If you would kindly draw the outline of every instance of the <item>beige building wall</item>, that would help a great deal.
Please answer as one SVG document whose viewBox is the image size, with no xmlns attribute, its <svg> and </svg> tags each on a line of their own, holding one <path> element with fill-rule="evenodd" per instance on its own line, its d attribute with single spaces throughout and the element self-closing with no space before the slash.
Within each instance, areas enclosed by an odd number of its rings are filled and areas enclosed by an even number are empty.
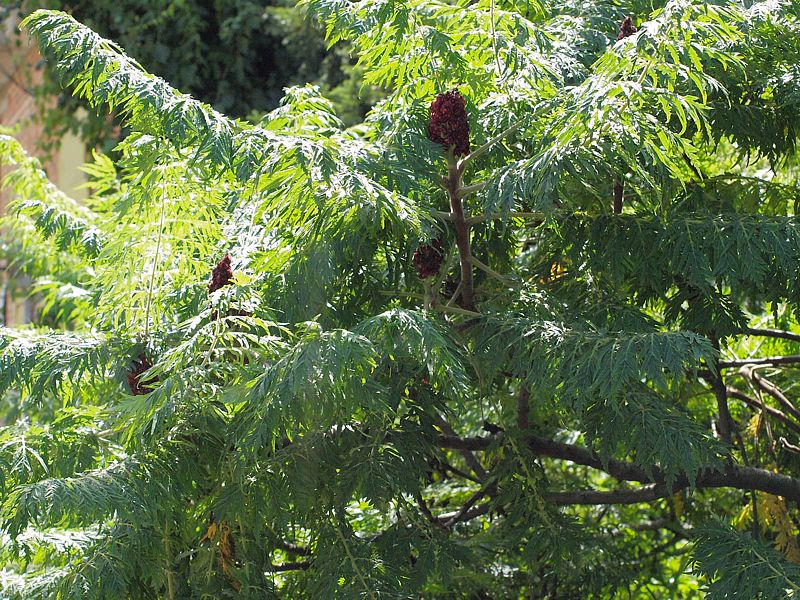
<svg viewBox="0 0 800 600">
<path fill-rule="evenodd" d="M 86 158 L 84 144 L 73 134 L 69 134 L 61 139 L 57 150 L 47 157 L 38 146 L 37 142 L 46 139 L 47 132 L 35 120 L 37 108 L 35 99 L 30 92 L 30 88 L 40 83 L 43 76 L 42 68 L 38 68 L 41 58 L 37 49 L 23 36 L 17 35 L 14 22 L 8 21 L 0 25 L 0 125 L 14 129 L 16 136 L 29 154 L 40 158 L 49 178 L 61 189 L 73 198 L 83 199 L 87 192 L 79 187 L 87 180 L 79 168 Z M 28 296 L 26 289 L 29 284 L 24 275 L 15 272 L 5 264 L 0 264 L 0 325 L 23 323 L 31 320 L 34 310 L 34 300 Z M 0 192 L 0 214 L 4 214 L 8 201 L 8 192 Z M 0 178 L 11 170 L 0 163 Z M 0 236 L 13 236 L 13 231 L 4 231 Z"/>
</svg>

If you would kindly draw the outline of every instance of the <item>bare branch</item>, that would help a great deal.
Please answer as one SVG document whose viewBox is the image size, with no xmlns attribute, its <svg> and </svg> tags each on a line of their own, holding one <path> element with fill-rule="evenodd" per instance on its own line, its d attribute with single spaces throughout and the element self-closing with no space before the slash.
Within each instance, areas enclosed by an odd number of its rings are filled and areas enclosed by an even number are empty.
<svg viewBox="0 0 800 600">
<path fill-rule="evenodd" d="M 709 381 L 717 401 L 719 429 L 720 437 L 725 444 L 731 445 L 732 441 L 731 435 L 733 422 L 729 411 L 726 387 L 723 378 L 718 357 L 720 351 L 720 347 L 718 339 L 715 334 L 711 334 L 710 339 L 712 345 L 716 351 L 714 358 L 714 363 L 711 372 L 711 377 Z"/>
<path fill-rule="evenodd" d="M 566 460 L 602 471 L 621 481 L 633 481 L 648 484 L 666 484 L 666 478 L 662 470 L 657 466 L 644 467 L 627 461 L 609 460 L 606 464 L 594 453 L 588 449 L 550 439 L 533 436 L 528 436 L 528 447 L 533 454 L 561 460 Z M 800 501 L 800 480 L 778 473 L 762 469 L 729 464 L 722 468 L 715 470 L 708 469 L 698 473 L 695 482 L 695 488 L 719 488 L 726 487 L 738 489 L 757 490 L 765 492 L 792 500 Z M 450 436 L 440 436 L 439 445 L 443 447 L 466 448 L 476 451 L 488 448 L 500 438 L 480 437 L 454 439 Z M 670 489 L 673 491 L 690 486 L 690 481 L 686 475 L 679 475 Z"/>
<path fill-rule="evenodd" d="M 745 328 L 742 332 L 743 334 L 762 337 L 766 337 L 784 339 L 797 342 L 800 342 L 800 335 L 792 332 L 782 330 L 754 328 Z"/>
<path fill-rule="evenodd" d="M 729 397 L 737 399 L 757 410 L 762 410 L 767 414 L 780 421 L 796 433 L 800 434 L 800 424 L 790 418 L 780 410 L 762 403 L 756 399 L 746 394 L 735 388 L 729 386 L 726 388 Z"/>
<path fill-rule="evenodd" d="M 800 355 L 786 355 L 784 356 L 768 357 L 744 359 L 739 359 L 727 361 L 719 361 L 719 366 L 721 369 L 732 368 L 740 368 L 744 366 L 768 366 L 800 364 Z"/>
<path fill-rule="evenodd" d="M 672 495 L 677 489 L 670 489 L 664 484 L 652 484 L 635 489 L 621 489 L 608 491 L 588 490 L 547 492 L 544 497 L 552 503 L 558 505 L 580 505 L 633 504 L 652 501 Z"/>
<path fill-rule="evenodd" d="M 762 390 L 777 400 L 788 413 L 797 420 L 800 421 L 800 412 L 775 384 L 762 376 L 751 366 L 745 366 L 739 369 L 739 373 L 741 374 Z"/>
</svg>

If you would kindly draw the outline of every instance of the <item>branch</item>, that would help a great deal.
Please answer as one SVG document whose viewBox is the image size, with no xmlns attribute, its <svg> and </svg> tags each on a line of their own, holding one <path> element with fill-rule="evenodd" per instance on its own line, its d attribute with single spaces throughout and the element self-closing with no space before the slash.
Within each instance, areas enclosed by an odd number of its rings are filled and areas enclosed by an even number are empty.
<svg viewBox="0 0 800 600">
<path fill-rule="evenodd" d="M 303 556 L 311 556 L 312 554 L 311 550 L 307 547 L 299 546 L 295 544 L 281 540 L 276 541 L 276 547 L 286 552 L 287 552 Z"/>
<path fill-rule="evenodd" d="M 444 523 L 445 526 L 450 527 L 465 519 L 477 502 L 487 495 L 489 495 L 495 488 L 494 483 L 488 483 L 470 497 L 461 508 L 446 521 Z"/>
<path fill-rule="evenodd" d="M 784 413 L 778 409 L 765 404 L 733 387 L 727 386 L 728 397 L 735 398 L 756 409 L 761 410 L 773 417 L 784 424 L 798 434 L 800 434 L 800 424 L 792 420 Z"/>
<path fill-rule="evenodd" d="M 457 167 L 459 175 L 463 173 L 468 165 L 474 160 L 478 158 L 491 148 L 496 143 L 500 141 L 521 127 L 521 123 L 516 123 L 496 136 L 487 141 L 487 142 L 461 160 Z"/>
<path fill-rule="evenodd" d="M 720 361 L 718 366 L 722 369 L 729 368 L 740 368 L 744 366 L 764 366 L 787 365 L 800 363 L 800 355 L 785 355 L 787 356 L 768 357 L 732 360 L 728 361 Z"/>
<path fill-rule="evenodd" d="M 463 201 L 459 196 L 461 174 L 452 153 L 448 153 L 448 175 L 446 179 L 446 187 L 451 209 L 451 220 L 455 234 L 459 256 L 462 288 L 461 293 L 462 302 L 465 309 L 471 311 L 475 311 L 473 277 L 470 246 L 470 227 L 465 218 Z"/>
<path fill-rule="evenodd" d="M 800 412 L 783 393 L 777 386 L 757 373 L 755 369 L 751 366 L 740 367 L 739 373 L 752 382 L 763 391 L 765 391 L 779 402 L 788 413 L 792 415 L 796 420 L 800 421 Z"/>
<path fill-rule="evenodd" d="M 648 484 L 666 484 L 666 479 L 662 470 L 656 465 L 645 467 L 626 461 L 611 460 L 604 464 L 597 455 L 588 449 L 550 439 L 533 436 L 528 436 L 528 447 L 533 454 L 550 458 L 569 461 L 605 472 L 620 481 L 633 481 Z M 800 501 L 800 480 L 788 476 L 758 468 L 737 466 L 730 463 L 719 470 L 706 469 L 697 474 L 694 488 L 718 488 L 753 489 L 784 497 L 791 500 Z M 450 436 L 440 436 L 438 441 L 441 447 L 464 448 L 474 451 L 485 450 L 492 446 L 497 438 L 479 437 L 454 439 Z M 675 490 L 691 486 L 689 479 L 685 474 L 677 477 L 671 489 Z"/>
<path fill-rule="evenodd" d="M 474 265 L 485 272 L 489 275 L 497 279 L 507 286 L 512 282 L 508 278 L 501 274 L 496 271 L 481 261 L 474 256 L 471 256 L 470 259 L 473 265 Z"/>
<path fill-rule="evenodd" d="M 484 181 L 479 183 L 461 187 L 458 193 L 460 199 L 462 199 L 471 194 L 476 193 L 482 190 L 488 183 Z"/>
<path fill-rule="evenodd" d="M 299 562 L 292 562 L 277 564 L 273 564 L 269 566 L 268 570 L 272 572 L 282 572 L 300 570 L 305 570 L 309 569 L 311 565 L 311 561 L 301 561 Z"/>
<path fill-rule="evenodd" d="M 484 480 L 487 475 L 486 471 L 478 460 L 472 453 L 472 449 L 465 446 L 462 447 L 450 446 L 454 449 L 458 449 L 467 464 L 473 471 L 480 480 Z M 441 438 L 459 440 L 454 431 L 444 418 L 437 414 L 434 417 L 434 422 L 445 435 L 439 437 Z"/>
<path fill-rule="evenodd" d="M 544 214 L 540 212 L 528 212 L 510 211 L 507 213 L 486 213 L 474 216 L 466 220 L 468 225 L 473 225 L 485 222 L 491 220 L 497 220 L 509 218 L 532 219 L 536 221 L 535 225 L 539 225 L 544 222 Z M 449 215 L 451 213 L 444 213 Z"/>
<path fill-rule="evenodd" d="M 491 502 L 487 502 L 464 513 L 459 522 L 464 522 L 486 514 L 491 510 Z M 440 514 L 436 519 L 440 522 L 445 523 L 453 519 L 460 511 L 455 512 Z"/>
<path fill-rule="evenodd" d="M 748 328 L 743 328 L 742 333 L 747 335 L 765 337 L 784 339 L 797 342 L 800 342 L 800 335 L 792 332 L 782 330 L 770 329 Z"/>
<path fill-rule="evenodd" d="M 717 401 L 718 414 L 719 420 L 719 432 L 721 440 L 730 447 L 732 442 L 731 433 L 733 429 L 733 422 L 729 410 L 726 388 L 720 368 L 719 358 L 720 347 L 718 339 L 713 333 L 709 337 L 713 347 L 716 351 L 714 357 L 714 363 L 711 372 L 711 376 L 710 383 Z"/>
<path fill-rule="evenodd" d="M 670 489 L 664 484 L 652 484 L 636 489 L 621 489 L 609 491 L 586 490 L 549 492 L 544 495 L 545 499 L 554 504 L 562 506 L 571 505 L 604 505 L 633 504 L 652 501 L 670 496 L 679 489 L 674 488 Z"/>
<path fill-rule="evenodd" d="M 615 184 L 613 190 L 613 214 L 619 214 L 622 212 L 623 202 L 624 188 L 622 183 L 618 181 Z"/>
</svg>

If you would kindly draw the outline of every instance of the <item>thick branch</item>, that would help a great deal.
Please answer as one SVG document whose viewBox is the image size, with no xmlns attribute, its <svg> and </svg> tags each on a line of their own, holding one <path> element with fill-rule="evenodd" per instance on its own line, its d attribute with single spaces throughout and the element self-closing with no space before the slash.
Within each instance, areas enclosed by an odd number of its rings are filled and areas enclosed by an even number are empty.
<svg viewBox="0 0 800 600">
<path fill-rule="evenodd" d="M 744 328 L 741 333 L 753 336 L 766 337 L 784 339 L 797 342 L 800 342 L 800 335 L 788 331 L 771 329 L 749 328 Z"/>
<path fill-rule="evenodd" d="M 451 220 L 455 233 L 460 263 L 462 289 L 461 294 L 462 304 L 464 308 L 471 311 L 475 311 L 473 277 L 470 244 L 470 228 L 465 217 L 462 199 L 459 196 L 460 172 L 451 153 L 448 157 L 448 176 L 445 181 L 451 207 Z"/>
<path fill-rule="evenodd" d="M 614 214 L 619 214 L 622 212 L 623 202 L 624 187 L 622 183 L 618 181 L 614 186 L 613 195 L 613 210 Z"/>
<path fill-rule="evenodd" d="M 710 383 L 717 401 L 719 429 L 720 437 L 724 443 L 731 445 L 732 440 L 731 435 L 733 422 L 729 411 L 726 387 L 722 375 L 718 358 L 720 349 L 719 341 L 716 336 L 712 334 L 710 338 L 712 345 L 716 351 Z"/>
<path fill-rule="evenodd" d="M 545 498 L 552 503 L 558 505 L 582 505 L 631 504 L 654 501 L 672 495 L 677 489 L 670 489 L 664 484 L 652 484 L 636 489 L 623 489 L 608 491 L 586 490 L 550 492 L 545 494 Z"/>
<path fill-rule="evenodd" d="M 666 484 L 666 479 L 662 470 L 655 465 L 645 468 L 627 461 L 611 460 L 605 465 L 595 453 L 585 448 L 535 436 L 528 436 L 528 447 L 533 454 L 561 460 L 566 460 L 602 471 L 621 481 L 633 481 L 649 484 Z M 697 474 L 695 488 L 715 488 L 728 487 L 738 489 L 753 489 L 784 497 L 791 500 L 800 501 L 800 480 L 767 470 L 730 464 L 719 470 L 705 470 Z M 488 449 L 495 442 L 496 438 L 480 437 L 454 439 L 450 436 L 440 436 L 439 445 L 444 447 L 469 449 L 475 451 Z M 672 487 L 672 491 L 689 486 L 689 479 L 684 474 L 677 477 Z"/>
</svg>

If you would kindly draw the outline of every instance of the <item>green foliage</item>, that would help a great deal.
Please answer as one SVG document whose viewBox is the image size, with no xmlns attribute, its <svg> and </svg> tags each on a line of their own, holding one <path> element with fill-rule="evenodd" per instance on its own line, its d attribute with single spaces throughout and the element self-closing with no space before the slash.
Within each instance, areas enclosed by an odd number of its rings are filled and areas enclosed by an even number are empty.
<svg viewBox="0 0 800 600">
<path fill-rule="evenodd" d="M 713 581 L 708 589 L 708 597 L 712 599 L 747 598 L 795 598 L 800 590 L 800 570 L 797 565 L 786 561 L 778 552 L 749 536 L 736 531 L 723 523 L 714 522 L 697 532 L 698 538 L 696 545 L 696 569 Z"/>
<path fill-rule="evenodd" d="M 160 1 L 143 4 L 134 1 L 114 2 L 99 0 L 80 0 L 76 2 L 11 0 L 0 7 L 0 17 L 16 12 L 24 17 L 33 10 L 44 7 L 64 10 L 102 35 L 119 43 L 150 72 L 157 74 L 183 90 L 232 116 L 243 118 L 267 112 L 277 106 L 287 86 L 300 85 L 310 81 L 333 93 L 348 125 L 359 122 L 377 94 L 372 87 L 364 86 L 346 51 L 327 52 L 323 35 L 314 23 L 303 18 L 303 13 L 292 4 L 281 0 L 238 0 L 234 2 L 212 3 L 195 0 L 182 3 Z M 100 139 L 110 149 L 128 127 L 127 122 L 111 108 L 110 113 L 80 110 L 87 104 L 63 90 L 48 74 L 41 84 L 33 87 L 39 106 L 39 117 L 52 137 L 45 144 L 54 144 L 68 129 L 77 132 L 89 147 L 95 147 Z M 52 96 L 59 96 L 57 104 L 52 102 Z"/>
<path fill-rule="evenodd" d="M 358 54 L 357 73 L 388 92 L 360 125 L 348 129 L 337 107 L 319 86 L 292 87 L 255 125 L 227 116 L 151 74 L 115 44 L 60 11 L 36 11 L 23 22 L 58 78 L 97 111 L 120 116 L 130 132 L 109 157 L 98 153 L 86 167 L 92 196 L 80 205 L 56 190 L 11 136 L 0 136 L 0 155 L 15 168 L 4 181 L 12 196 L 3 257 L 33 278 L 41 305 L 40 324 L 0 331 L 0 532 L 1 598 L 521 598 L 699 597 L 704 586 L 712 596 L 782 598 L 796 583 L 793 507 L 777 497 L 798 500 L 796 373 L 783 365 L 797 363 L 799 242 L 794 85 L 800 16 L 794 3 L 611 2 L 445 3 L 428 0 L 305 1 L 303 7 L 326 28 L 330 44 L 344 42 Z M 428 107 L 436 94 L 456 87 L 467 100 L 472 152 L 460 161 L 427 139 Z M 775 499 L 773 512 L 744 511 L 755 491 Z M 440 247 L 434 276 L 417 276 L 420 256 Z M 715 523 L 714 516 L 740 525 L 752 520 L 757 540 Z M 639 33 L 616 41 L 619 22 L 630 13 Z M 757 373 L 741 366 L 772 355 Z M 250 72 L 236 56 L 237 77 Z"/>
</svg>

